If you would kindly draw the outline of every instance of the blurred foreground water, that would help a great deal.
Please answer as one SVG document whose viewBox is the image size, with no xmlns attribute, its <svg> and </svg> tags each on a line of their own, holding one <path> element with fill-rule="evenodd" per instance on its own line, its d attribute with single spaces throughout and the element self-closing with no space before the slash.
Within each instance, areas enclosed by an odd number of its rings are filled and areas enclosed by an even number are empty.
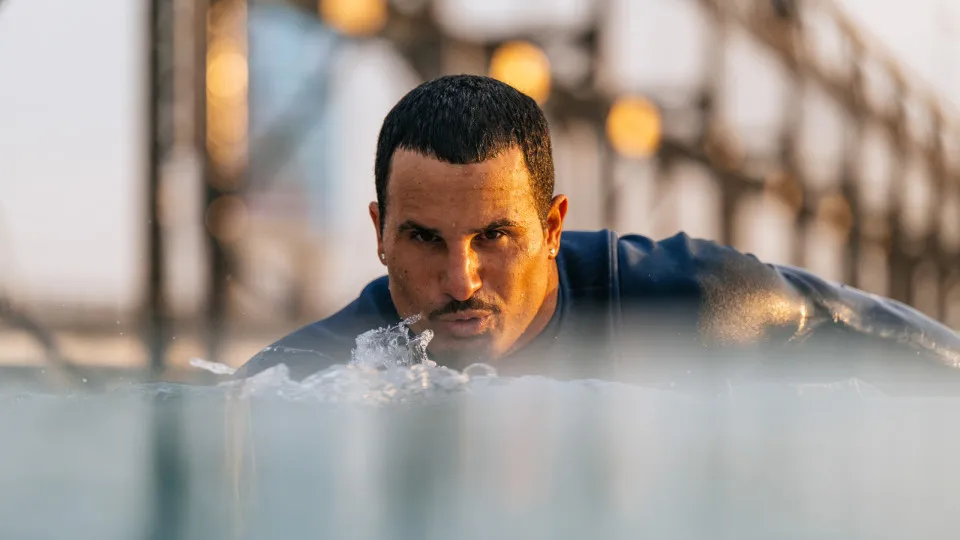
<svg viewBox="0 0 960 540">
<path fill-rule="evenodd" d="M 560 381 L 537 377 L 504 379 L 480 364 L 461 373 L 430 365 L 377 365 L 337 366 L 299 383 L 290 380 L 283 365 L 245 381 L 209 386 L 131 384 L 95 393 L 53 394 L 14 388 L 0 390 L 0 539 L 279 539 L 308 538 L 381 539 L 808 539 L 960 539 L 960 401 L 948 398 L 891 398 L 854 379 L 820 387 L 777 384 L 730 386 L 720 393 L 692 394 L 595 381 Z"/>
<path fill-rule="evenodd" d="M 0 395 L 0 538 L 145 539 L 160 526 L 167 538 L 418 538 L 737 538 L 960 538 L 960 438 L 955 400 L 883 398 L 856 381 L 812 389 L 765 388 L 712 396 L 688 396 L 615 384 L 527 378 L 505 381 L 483 376 L 449 381 L 449 373 L 419 366 L 396 369 L 392 376 L 410 380 L 407 403 L 381 405 L 383 391 L 357 395 L 360 373 L 337 375 L 355 404 L 334 404 L 326 395 L 285 379 L 281 368 L 243 384 L 215 387 L 137 386 L 91 395 L 45 395 L 19 392 Z M 169 454 L 158 463 L 153 429 L 165 414 L 178 420 L 161 436 Z M 162 526 L 157 525 L 158 484 L 165 500 Z"/>
</svg>

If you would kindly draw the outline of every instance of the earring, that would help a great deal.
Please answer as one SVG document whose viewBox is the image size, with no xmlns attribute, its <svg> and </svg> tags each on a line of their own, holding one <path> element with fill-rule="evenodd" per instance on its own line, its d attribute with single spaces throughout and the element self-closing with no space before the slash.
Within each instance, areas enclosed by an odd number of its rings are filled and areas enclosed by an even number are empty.
<svg viewBox="0 0 960 540">
<path fill-rule="evenodd" d="M 385 253 L 380 253 L 379 256 L 381 260 L 381 261 L 385 262 L 386 260 L 386 258 Z"/>
<path fill-rule="evenodd" d="M 549 252 L 551 256 L 556 254 L 556 250 L 553 248 L 551 248 Z"/>
</svg>

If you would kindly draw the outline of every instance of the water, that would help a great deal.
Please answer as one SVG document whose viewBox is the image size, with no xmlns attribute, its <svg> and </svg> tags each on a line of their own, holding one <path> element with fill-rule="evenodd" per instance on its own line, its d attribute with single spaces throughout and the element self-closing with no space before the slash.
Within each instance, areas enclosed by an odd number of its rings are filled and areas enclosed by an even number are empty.
<svg viewBox="0 0 960 540">
<path fill-rule="evenodd" d="M 291 381 L 281 366 L 249 380 L 212 386 L 132 385 L 93 394 L 55 395 L 11 390 L 0 393 L 0 538 L 132 539 L 137 538 L 217 539 L 221 538 L 478 539 L 503 538 L 544 539 L 796 539 L 959 538 L 960 524 L 955 508 L 960 489 L 960 440 L 955 399 L 889 398 L 855 379 L 824 386 L 761 385 L 732 387 L 717 395 L 691 395 L 598 381 L 562 382 L 540 377 L 504 379 L 482 364 L 461 372 L 413 361 L 408 344 L 387 329 L 360 339 L 351 365 L 337 366 L 302 382 Z M 198 366 L 225 374 L 229 368 L 196 362 Z"/>
</svg>

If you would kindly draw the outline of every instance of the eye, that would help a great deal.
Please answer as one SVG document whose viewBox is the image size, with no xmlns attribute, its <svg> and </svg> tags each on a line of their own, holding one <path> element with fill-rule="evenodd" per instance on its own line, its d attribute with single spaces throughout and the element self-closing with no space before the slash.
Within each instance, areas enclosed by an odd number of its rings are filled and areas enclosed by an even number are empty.
<svg viewBox="0 0 960 540">
<path fill-rule="evenodd" d="M 482 235 L 483 239 L 489 241 L 495 241 L 500 239 L 506 236 L 504 232 L 500 230 L 493 229 L 485 231 Z"/>
<path fill-rule="evenodd" d="M 426 231 L 414 231 L 410 233 L 410 237 L 413 241 L 423 243 L 434 243 L 440 240 L 438 236 L 430 232 Z"/>
</svg>

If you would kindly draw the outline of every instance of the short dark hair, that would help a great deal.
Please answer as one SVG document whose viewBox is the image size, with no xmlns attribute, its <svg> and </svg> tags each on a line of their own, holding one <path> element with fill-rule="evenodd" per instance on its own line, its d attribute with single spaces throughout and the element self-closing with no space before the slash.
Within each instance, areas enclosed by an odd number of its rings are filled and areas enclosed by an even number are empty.
<svg viewBox="0 0 960 540">
<path fill-rule="evenodd" d="M 534 100 L 508 85 L 492 78 L 473 75 L 443 76 L 422 84 L 405 95 L 386 116 L 379 134 L 375 166 L 375 183 L 382 230 L 387 206 L 387 187 L 393 154 L 399 149 L 412 151 L 454 164 L 470 164 L 486 161 L 515 145 L 521 150 L 531 178 L 532 190 L 541 221 L 545 222 L 552 201 L 554 188 L 554 169 L 548 124 L 542 110 Z"/>
</svg>

